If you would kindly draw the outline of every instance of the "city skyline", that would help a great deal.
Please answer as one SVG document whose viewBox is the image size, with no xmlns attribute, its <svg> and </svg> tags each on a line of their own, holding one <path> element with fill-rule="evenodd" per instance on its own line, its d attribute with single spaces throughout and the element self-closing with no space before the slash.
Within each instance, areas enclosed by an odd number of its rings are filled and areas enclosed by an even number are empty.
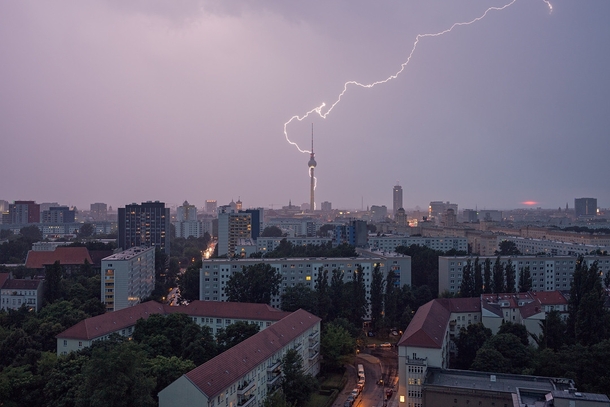
<svg viewBox="0 0 610 407">
<path fill-rule="evenodd" d="M 610 192 L 602 179 L 610 170 L 607 142 L 610 83 L 605 72 L 609 56 L 603 52 L 610 38 L 610 29 L 604 17 L 610 9 L 610 3 L 554 1 L 551 15 L 545 1 L 432 1 L 369 6 L 365 1 L 299 4 L 199 1 L 146 3 L 100 0 L 86 3 L 63 1 L 50 5 L 26 1 L 0 4 L 0 48 L 5 58 L 0 70 L 0 134 L 4 135 L 0 158 L 5 175 L 0 187 L 0 199 L 51 202 L 87 209 L 91 203 L 104 202 L 114 208 L 155 199 L 178 206 L 185 198 L 200 207 L 210 198 L 222 205 L 241 198 L 246 207 L 268 207 L 309 202 L 310 180 L 304 164 L 308 158 L 284 140 L 283 126 L 289 119 L 323 103 L 332 104 L 347 81 L 375 82 L 395 73 L 406 59 L 418 34 L 435 33 L 480 16 L 489 7 L 511 6 L 439 37 L 421 39 L 406 69 L 394 81 L 370 89 L 350 88 L 326 120 L 315 115 L 287 127 L 292 140 L 307 148 L 313 123 L 316 128 L 316 206 L 327 200 L 336 208 L 356 209 L 373 205 L 392 207 L 391 188 L 398 179 L 404 190 L 404 208 L 426 208 L 431 200 L 458 202 L 459 208 L 513 209 L 530 200 L 541 208 L 573 207 L 574 198 L 596 197 L 601 208 L 610 207 Z"/>
</svg>

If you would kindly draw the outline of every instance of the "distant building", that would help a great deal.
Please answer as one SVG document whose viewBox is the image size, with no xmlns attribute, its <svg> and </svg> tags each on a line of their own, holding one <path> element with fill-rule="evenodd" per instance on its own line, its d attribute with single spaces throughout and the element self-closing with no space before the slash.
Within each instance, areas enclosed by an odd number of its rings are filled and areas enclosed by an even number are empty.
<svg viewBox="0 0 610 407">
<path fill-rule="evenodd" d="M 587 217 L 597 216 L 597 198 L 577 198 L 574 205 L 575 211 L 575 216 L 578 217 L 584 216 Z"/>
<path fill-rule="evenodd" d="M 403 206 L 403 190 L 401 186 L 397 184 L 397 185 L 393 187 L 393 200 L 392 215 L 395 216 L 399 209 L 404 207 Z"/>
<path fill-rule="evenodd" d="M 40 205 L 35 203 L 35 201 L 16 201 L 12 204 L 9 204 L 9 211 L 10 223 L 15 225 L 23 225 L 35 223 L 40 223 Z"/>
<path fill-rule="evenodd" d="M 464 209 L 462 213 L 463 221 L 469 223 L 476 223 L 478 220 L 477 211 L 472 209 Z"/>
<path fill-rule="evenodd" d="M 429 205 L 429 218 L 441 219 L 448 209 L 453 209 L 454 213 L 458 214 L 458 204 L 453 204 L 449 202 L 436 201 L 432 201 Z"/>
<path fill-rule="evenodd" d="M 133 306 L 141 302 L 141 300 L 150 296 L 155 287 L 155 247 L 135 247 L 104 258 L 101 262 L 101 301 L 106 307 L 107 312 L 116 311 Z"/>
<path fill-rule="evenodd" d="M 5 200 L 0 200 L 0 213 L 4 213 L 9 211 L 9 202 Z"/>
<path fill-rule="evenodd" d="M 490 222 L 501 222 L 503 219 L 503 215 L 502 211 L 496 210 L 479 210 L 477 213 L 477 220 L 479 221 Z"/>
<path fill-rule="evenodd" d="M 235 256 L 235 248 L 239 241 L 239 239 L 248 238 L 248 239 L 252 238 L 251 233 L 251 213 L 238 212 L 227 206 L 219 208 L 218 219 L 218 238 L 217 247 L 219 256 L 227 255 L 229 257 Z"/>
<path fill-rule="evenodd" d="M 366 221 L 362 220 L 351 220 L 348 224 L 338 225 L 335 226 L 333 242 L 334 245 L 348 244 L 353 246 L 363 248 L 368 246 L 368 231 Z"/>
<path fill-rule="evenodd" d="M 107 220 L 107 216 L 108 212 L 107 204 L 103 203 L 92 203 L 94 204 L 90 204 L 90 216 L 96 221 L 103 221 Z"/>
<path fill-rule="evenodd" d="M 75 223 L 75 211 L 66 206 L 61 206 L 59 207 L 51 207 L 47 210 L 42 211 L 42 219 L 40 223 L 49 224 Z"/>
<path fill-rule="evenodd" d="M 140 205 L 134 203 L 118 209 L 118 246 L 124 250 L 134 247 L 144 246 L 151 247 L 157 247 L 164 251 L 166 254 L 170 254 L 170 238 L 169 234 L 170 218 L 169 208 L 165 208 L 165 203 L 157 201 L 153 202 L 144 202 Z"/>
<path fill-rule="evenodd" d="M 215 200 L 206 200 L 205 203 L 205 212 L 208 214 L 216 214 L 217 212 L 217 201 Z"/>
<path fill-rule="evenodd" d="M 250 214 L 251 222 L 251 238 L 256 240 L 260 235 L 264 229 L 263 223 L 264 221 L 264 208 L 257 208 L 255 209 L 247 209 L 239 212 L 247 213 Z"/>
<path fill-rule="evenodd" d="M 256 240 L 257 250 L 258 252 L 267 253 L 272 251 L 279 246 L 280 242 L 285 239 L 293 245 L 295 246 L 320 245 L 327 245 L 328 243 L 332 243 L 332 238 L 326 237 L 307 237 L 301 236 L 299 237 L 260 237 Z"/>
<path fill-rule="evenodd" d="M 370 212 L 371 220 L 374 222 L 379 222 L 384 221 L 387 217 L 387 207 L 384 205 L 379 206 L 377 205 L 372 205 L 370 208 Z"/>
<path fill-rule="evenodd" d="M 327 201 L 323 201 L 321 204 L 321 211 L 324 212 L 331 212 L 332 210 L 332 203 Z"/>
<path fill-rule="evenodd" d="M 387 252 L 394 252 L 397 246 L 403 246 L 408 247 L 412 245 L 416 245 L 431 248 L 431 249 L 445 252 L 452 249 L 466 252 L 468 249 L 468 245 L 467 238 L 463 237 L 433 237 L 411 236 L 389 235 L 385 236 L 369 236 L 368 240 L 371 250 Z"/>
<path fill-rule="evenodd" d="M 280 388 L 282 378 L 281 369 L 281 358 L 290 350 L 297 351 L 303 362 L 303 373 L 315 376 L 320 372 L 320 318 L 301 309 L 294 312 L 262 331 L 252 336 L 223 353 L 187 373 L 159 392 L 159 407 L 168 407 L 177 405 L 209 407 L 230 406 L 241 406 L 246 407 L 261 406 L 265 397 Z"/>
<path fill-rule="evenodd" d="M 197 208 L 193 205 L 189 205 L 188 201 L 184 201 L 183 205 L 178 207 L 177 210 L 176 221 L 180 222 L 183 221 L 197 221 Z"/>
</svg>

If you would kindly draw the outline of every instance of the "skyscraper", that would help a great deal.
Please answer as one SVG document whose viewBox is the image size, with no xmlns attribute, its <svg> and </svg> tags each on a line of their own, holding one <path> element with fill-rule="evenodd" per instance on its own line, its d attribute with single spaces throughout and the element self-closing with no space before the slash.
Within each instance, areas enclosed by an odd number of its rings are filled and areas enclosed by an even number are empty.
<svg viewBox="0 0 610 407">
<path fill-rule="evenodd" d="M 597 198 L 577 198 L 574 205 L 575 211 L 575 217 L 584 216 L 596 216 L 597 212 Z"/>
<path fill-rule="evenodd" d="M 21 224 L 40 223 L 40 205 L 35 203 L 35 201 L 15 201 L 14 203 L 9 205 L 9 212 L 10 222 L 13 224 Z"/>
<path fill-rule="evenodd" d="M 315 208 L 314 194 L 315 186 L 315 181 L 314 170 L 317 164 L 315 160 L 315 156 L 313 148 L 313 123 L 312 125 L 312 147 L 310 155 L 310 159 L 308 163 L 310 175 L 310 212 L 314 212 Z"/>
<path fill-rule="evenodd" d="M 403 191 L 401 186 L 397 184 L 393 188 L 393 202 L 392 215 L 395 216 L 398 210 L 398 209 L 403 208 Z"/>
<path fill-rule="evenodd" d="M 218 238 L 217 247 L 219 256 L 226 255 L 229 257 L 235 257 L 235 247 L 241 238 L 251 239 L 252 218 L 250 213 L 242 212 L 238 212 L 228 206 L 220 206 L 218 216 Z"/>
<path fill-rule="evenodd" d="M 135 247 L 143 246 L 150 247 L 158 247 L 169 255 L 170 251 L 170 242 L 169 233 L 170 217 L 169 208 L 165 208 L 165 203 L 157 201 L 153 202 L 144 202 L 140 205 L 134 203 L 118 209 L 118 246 L 125 250 Z"/>
</svg>

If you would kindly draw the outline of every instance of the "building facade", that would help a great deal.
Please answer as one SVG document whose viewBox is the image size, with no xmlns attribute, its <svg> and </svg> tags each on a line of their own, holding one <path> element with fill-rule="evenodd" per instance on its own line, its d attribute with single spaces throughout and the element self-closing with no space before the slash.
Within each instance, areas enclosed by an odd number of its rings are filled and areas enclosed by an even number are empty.
<svg viewBox="0 0 610 407">
<path fill-rule="evenodd" d="M 12 204 L 9 204 L 9 213 L 10 223 L 15 225 L 23 225 L 35 223 L 40 223 L 40 205 L 35 203 L 35 201 L 16 201 Z"/>
<path fill-rule="evenodd" d="M 13 279 L 7 278 L 8 274 L 3 273 L 0 276 L 0 309 L 5 310 L 16 310 L 23 306 L 36 311 L 41 310 L 43 299 L 43 280 L 33 279 Z"/>
<path fill-rule="evenodd" d="M 431 237 L 413 236 L 387 235 L 385 236 L 369 236 L 368 240 L 371 250 L 387 252 L 394 252 L 397 246 L 403 246 L 408 247 L 412 245 L 416 245 L 428 247 L 432 249 L 445 252 L 452 249 L 467 252 L 468 250 L 468 240 L 464 237 Z"/>
<path fill-rule="evenodd" d="M 151 247 L 134 247 L 104 258 L 101 262 L 101 301 L 106 307 L 107 312 L 115 311 L 134 306 L 151 295 L 155 287 L 155 249 Z"/>
<path fill-rule="evenodd" d="M 576 198 L 574 206 L 575 210 L 575 217 L 593 217 L 597 215 L 597 198 Z"/>
<path fill-rule="evenodd" d="M 392 215 L 395 216 L 398 210 L 402 208 L 403 208 L 403 190 L 401 186 L 397 184 L 393 188 L 393 200 Z"/>
<path fill-rule="evenodd" d="M 146 246 L 149 247 L 157 247 L 164 251 L 166 254 L 170 254 L 170 238 L 169 234 L 170 222 L 170 217 L 169 208 L 165 208 L 165 203 L 157 201 L 153 202 L 144 202 L 140 205 L 134 203 L 118 209 L 118 246 L 124 250 L 134 247 Z"/>
<path fill-rule="evenodd" d="M 218 240 L 217 244 L 219 256 L 227 255 L 229 257 L 234 257 L 236 254 L 235 249 L 240 240 L 245 238 L 247 239 L 251 238 L 251 214 L 242 212 L 238 212 L 228 207 L 220 207 L 218 215 Z"/>
</svg>

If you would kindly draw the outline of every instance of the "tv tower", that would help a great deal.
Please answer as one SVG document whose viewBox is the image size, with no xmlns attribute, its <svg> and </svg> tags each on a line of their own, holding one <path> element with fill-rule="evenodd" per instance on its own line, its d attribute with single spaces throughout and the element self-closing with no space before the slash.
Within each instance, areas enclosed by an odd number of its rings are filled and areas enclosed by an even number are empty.
<svg viewBox="0 0 610 407">
<path fill-rule="evenodd" d="M 314 212 L 315 207 L 314 196 L 315 183 L 314 170 L 317 164 L 315 160 L 315 156 L 313 146 L 313 122 L 312 124 L 312 146 L 310 155 L 310 159 L 308 163 L 309 170 L 310 174 L 310 212 Z"/>
</svg>

